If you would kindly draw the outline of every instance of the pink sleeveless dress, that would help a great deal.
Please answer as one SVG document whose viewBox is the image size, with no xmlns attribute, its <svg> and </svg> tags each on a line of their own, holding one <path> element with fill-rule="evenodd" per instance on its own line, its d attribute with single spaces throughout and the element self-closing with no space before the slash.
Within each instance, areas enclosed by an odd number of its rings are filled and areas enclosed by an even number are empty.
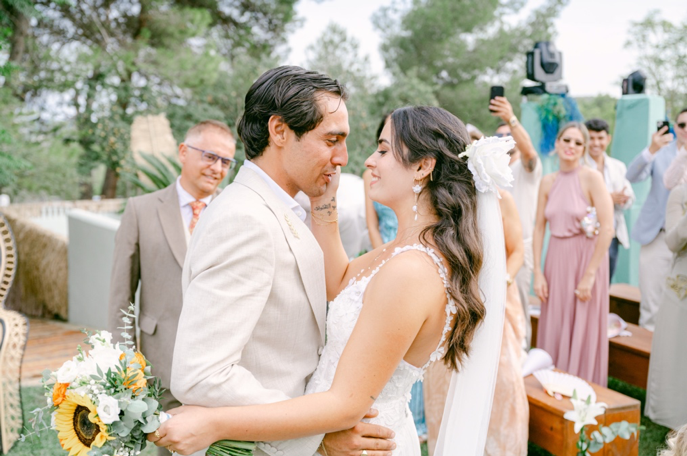
<svg viewBox="0 0 687 456">
<path fill-rule="evenodd" d="M 551 354 L 556 368 L 603 386 L 607 384 L 609 342 L 607 335 L 607 318 L 609 311 L 609 266 L 607 253 L 596 273 L 590 301 L 580 301 L 573 292 L 581 280 L 593 254 L 597 237 L 589 238 L 584 234 L 580 223 L 587 213 L 588 203 L 581 187 L 578 168 L 568 172 L 559 172 L 551 188 L 545 210 L 545 217 L 549 223 L 550 235 L 544 270 L 549 292 L 548 300 L 542 304 L 537 336 L 538 346 Z"/>
</svg>

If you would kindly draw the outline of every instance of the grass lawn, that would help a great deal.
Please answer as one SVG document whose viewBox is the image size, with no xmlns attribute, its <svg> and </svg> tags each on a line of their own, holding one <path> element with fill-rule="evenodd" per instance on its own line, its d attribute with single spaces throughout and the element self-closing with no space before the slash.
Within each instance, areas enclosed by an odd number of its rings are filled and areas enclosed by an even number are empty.
<svg viewBox="0 0 687 456">
<path fill-rule="evenodd" d="M 8 454 L 10 456 L 58 456 L 68 454 L 60 448 L 55 431 L 47 431 L 38 436 L 28 436 L 25 442 L 16 442 Z M 669 429 L 656 424 L 642 415 L 641 424 L 646 428 L 641 432 L 639 456 L 655 456 L 658 449 L 665 445 L 665 439 Z M 24 410 L 25 424 L 28 425 L 29 411 L 46 404 L 40 387 L 23 387 L 22 392 L 22 402 Z M 645 401 L 646 391 L 615 379 L 609 377 L 609 388 L 641 401 L 643 410 Z M 530 443 L 528 454 L 535 456 L 547 456 L 551 454 Z M 141 456 L 156 456 L 157 452 L 154 446 L 149 445 Z M 428 455 L 426 445 L 422 445 L 422 456 Z"/>
<path fill-rule="evenodd" d="M 658 449 L 665 447 L 666 436 L 670 430 L 653 422 L 643 415 L 646 396 L 646 390 L 626 383 L 609 376 L 608 388 L 641 401 L 641 409 L 642 413 L 641 420 L 641 425 L 645 427 L 640 433 L 639 452 L 639 456 L 656 456 Z M 549 456 L 550 453 L 530 443 L 528 451 L 528 455 L 537 456 Z"/>
</svg>

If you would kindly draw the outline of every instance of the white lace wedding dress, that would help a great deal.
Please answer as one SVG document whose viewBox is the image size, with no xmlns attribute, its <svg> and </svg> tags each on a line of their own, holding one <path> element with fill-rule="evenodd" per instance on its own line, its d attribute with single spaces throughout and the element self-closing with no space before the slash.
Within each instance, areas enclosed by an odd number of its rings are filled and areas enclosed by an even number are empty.
<svg viewBox="0 0 687 456">
<path fill-rule="evenodd" d="M 319 364 L 306 389 L 306 394 L 326 391 L 331 387 L 339 360 L 354 328 L 363 306 L 363 296 L 366 288 L 370 281 L 384 264 L 400 253 L 411 250 L 419 250 L 429 255 L 437 265 L 439 273 L 447 289 L 446 322 L 439 345 L 424 366 L 416 367 L 402 360 L 372 407 L 379 411 L 379 415 L 369 422 L 387 427 L 395 432 L 394 441 L 398 444 L 393 456 L 420 456 L 421 452 L 417 433 L 409 407 L 411 386 L 417 381 L 421 380 L 426 369 L 431 363 L 443 357 L 446 335 L 450 328 L 450 322 L 457 309 L 448 292 L 447 271 L 441 260 L 434 251 L 421 245 L 415 244 L 396 249 L 388 260 L 382 263 L 369 275 L 358 280 L 352 279 L 346 288 L 330 303 L 326 326 L 327 342 L 320 359 Z"/>
</svg>

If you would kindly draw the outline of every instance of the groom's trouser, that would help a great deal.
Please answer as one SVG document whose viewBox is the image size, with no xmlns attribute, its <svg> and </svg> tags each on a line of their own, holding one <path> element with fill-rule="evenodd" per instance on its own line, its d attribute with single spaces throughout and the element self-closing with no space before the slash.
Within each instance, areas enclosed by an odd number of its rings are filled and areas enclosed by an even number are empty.
<svg viewBox="0 0 687 456">
<path fill-rule="evenodd" d="M 174 408 L 180 407 L 182 404 L 175 398 L 172 395 L 168 387 L 163 394 L 161 402 L 163 411 L 167 411 Z M 158 456 L 170 456 L 173 454 L 165 448 L 158 447 Z"/>
</svg>

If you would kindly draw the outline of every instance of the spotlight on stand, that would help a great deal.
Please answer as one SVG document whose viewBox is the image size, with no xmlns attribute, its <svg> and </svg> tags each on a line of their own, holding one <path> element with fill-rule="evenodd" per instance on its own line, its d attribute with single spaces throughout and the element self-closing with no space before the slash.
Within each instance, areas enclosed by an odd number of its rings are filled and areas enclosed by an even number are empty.
<svg viewBox="0 0 687 456">
<path fill-rule="evenodd" d="M 532 51 L 527 52 L 526 70 L 528 79 L 541 84 L 529 87 L 525 87 L 521 90 L 522 95 L 547 93 L 554 94 L 564 94 L 568 92 L 568 87 L 561 82 L 562 76 L 562 53 L 558 51 L 553 43 L 548 41 L 541 41 L 536 43 Z"/>
<path fill-rule="evenodd" d="M 646 78 L 646 76 L 641 70 L 637 70 L 630 74 L 627 78 L 623 79 L 622 84 L 622 95 L 633 94 L 640 94 L 644 93 Z"/>
</svg>

